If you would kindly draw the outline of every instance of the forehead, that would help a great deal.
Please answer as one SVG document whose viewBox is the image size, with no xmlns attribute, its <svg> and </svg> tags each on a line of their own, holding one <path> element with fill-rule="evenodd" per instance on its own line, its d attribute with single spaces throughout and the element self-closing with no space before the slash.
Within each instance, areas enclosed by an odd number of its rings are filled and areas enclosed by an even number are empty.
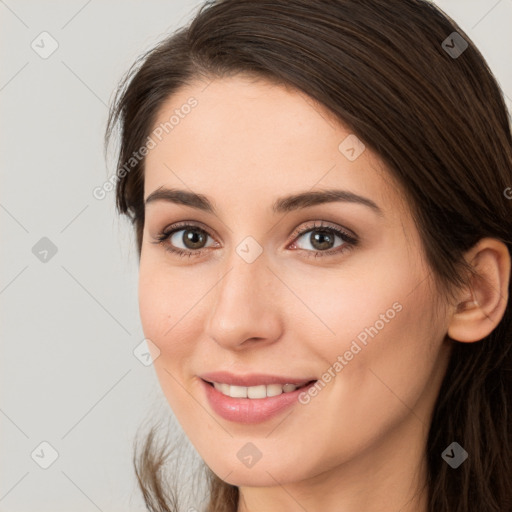
<svg viewBox="0 0 512 512">
<path fill-rule="evenodd" d="M 147 155 L 145 165 L 144 198 L 160 186 L 187 188 L 205 195 L 213 194 L 219 205 L 226 201 L 245 204 L 257 197 L 269 201 L 284 194 L 324 188 L 343 188 L 364 196 L 370 196 L 384 210 L 402 205 L 402 197 L 382 161 L 370 149 L 358 144 L 354 134 L 329 111 L 313 99 L 298 90 L 241 75 L 233 77 L 193 83 L 180 89 L 162 104 L 152 128 L 151 135 L 156 144 Z M 347 145 L 355 148 L 357 158 L 353 160 L 354 152 L 346 153 Z"/>
</svg>

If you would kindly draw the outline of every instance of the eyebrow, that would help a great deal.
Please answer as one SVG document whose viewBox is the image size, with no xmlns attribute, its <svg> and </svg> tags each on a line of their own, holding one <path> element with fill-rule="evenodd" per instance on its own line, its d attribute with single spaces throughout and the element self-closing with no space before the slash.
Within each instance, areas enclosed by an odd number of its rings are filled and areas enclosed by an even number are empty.
<svg viewBox="0 0 512 512">
<path fill-rule="evenodd" d="M 272 210 L 275 214 L 280 213 L 285 213 L 319 204 L 335 202 L 344 202 L 360 204 L 368 207 L 378 215 L 383 217 L 384 215 L 381 209 L 375 202 L 370 199 L 346 190 L 333 189 L 318 191 L 309 191 L 278 198 L 272 206 Z M 158 201 L 164 201 L 187 206 L 198 209 L 205 212 L 216 214 L 215 208 L 212 203 L 206 196 L 185 190 L 175 189 L 170 189 L 162 186 L 151 193 L 145 200 L 145 205 Z"/>
</svg>

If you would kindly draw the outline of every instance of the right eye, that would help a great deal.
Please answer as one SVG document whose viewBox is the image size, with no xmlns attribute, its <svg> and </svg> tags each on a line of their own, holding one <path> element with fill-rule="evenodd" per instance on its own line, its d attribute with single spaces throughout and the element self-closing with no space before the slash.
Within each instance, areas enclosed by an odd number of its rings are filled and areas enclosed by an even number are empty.
<svg viewBox="0 0 512 512">
<path fill-rule="evenodd" d="M 155 237 L 156 241 L 151 243 L 162 244 L 167 251 L 182 256 L 199 256 L 204 252 L 203 249 L 208 246 L 203 245 L 210 236 L 204 229 L 192 224 L 181 223 L 173 225 L 159 233 Z M 183 247 L 179 247 L 180 242 Z"/>
</svg>

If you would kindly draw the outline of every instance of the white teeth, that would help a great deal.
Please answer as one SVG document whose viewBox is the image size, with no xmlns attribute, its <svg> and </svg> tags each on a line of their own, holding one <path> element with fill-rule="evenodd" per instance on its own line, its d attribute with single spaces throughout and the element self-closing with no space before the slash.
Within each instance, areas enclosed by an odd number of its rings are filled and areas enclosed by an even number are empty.
<svg viewBox="0 0 512 512">
<path fill-rule="evenodd" d="M 290 384 L 283 385 L 279 384 L 261 385 L 248 387 L 242 386 L 229 385 L 224 383 L 218 383 L 214 382 L 213 384 L 216 389 L 225 395 L 234 398 L 240 398 L 259 399 L 277 396 L 283 393 L 286 393 L 294 391 L 301 386 L 298 385 Z"/>
<path fill-rule="evenodd" d="M 258 385 L 260 386 L 255 386 L 246 388 L 247 390 L 247 397 L 253 399 L 257 399 L 266 398 L 266 386 L 264 385 Z"/>
<path fill-rule="evenodd" d="M 248 388 L 243 386 L 238 386 L 230 385 L 229 395 L 234 398 L 247 398 Z"/>
<path fill-rule="evenodd" d="M 283 391 L 283 389 L 282 385 L 278 384 L 273 384 L 266 386 L 266 393 L 267 397 L 271 397 L 280 395 Z"/>
</svg>

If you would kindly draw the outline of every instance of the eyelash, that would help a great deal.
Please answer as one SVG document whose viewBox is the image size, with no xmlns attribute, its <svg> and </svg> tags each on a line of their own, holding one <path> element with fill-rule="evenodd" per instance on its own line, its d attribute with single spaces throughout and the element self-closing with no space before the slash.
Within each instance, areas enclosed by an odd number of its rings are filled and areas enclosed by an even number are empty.
<svg viewBox="0 0 512 512">
<path fill-rule="evenodd" d="M 338 236 L 343 240 L 344 244 L 336 248 L 323 251 L 315 251 L 304 249 L 298 249 L 307 253 L 307 257 L 323 257 L 336 254 L 338 255 L 353 249 L 358 243 L 358 239 L 339 228 L 322 224 L 322 220 L 318 225 L 315 220 L 313 224 L 306 227 L 293 233 L 292 243 L 301 236 L 311 231 L 319 231 L 333 233 Z M 166 228 L 155 236 L 155 241 L 151 243 L 164 245 L 165 250 L 174 254 L 180 257 L 190 256 L 198 257 L 208 249 L 191 250 L 187 251 L 179 248 L 175 248 L 170 245 L 163 243 L 167 240 L 176 232 L 186 230 L 185 228 L 193 228 L 211 237 L 211 236 L 206 230 L 195 224 L 191 224 L 185 222 L 172 225 L 170 230 Z"/>
</svg>

